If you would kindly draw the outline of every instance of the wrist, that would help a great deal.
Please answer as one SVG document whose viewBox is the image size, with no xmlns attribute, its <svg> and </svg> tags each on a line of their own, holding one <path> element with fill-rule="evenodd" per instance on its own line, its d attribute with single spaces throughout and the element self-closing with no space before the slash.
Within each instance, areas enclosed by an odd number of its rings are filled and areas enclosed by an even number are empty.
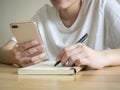
<svg viewBox="0 0 120 90">
<path fill-rule="evenodd" d="M 109 50 L 105 50 L 101 51 L 103 53 L 103 57 L 105 57 L 105 66 L 113 66 L 120 65 L 120 49 L 113 49 Z"/>
<path fill-rule="evenodd" d="M 111 62 L 108 51 L 106 50 L 102 50 L 101 52 L 100 50 L 101 57 L 103 58 L 101 58 L 103 63 L 103 67 L 106 67 L 111 65 Z"/>
</svg>

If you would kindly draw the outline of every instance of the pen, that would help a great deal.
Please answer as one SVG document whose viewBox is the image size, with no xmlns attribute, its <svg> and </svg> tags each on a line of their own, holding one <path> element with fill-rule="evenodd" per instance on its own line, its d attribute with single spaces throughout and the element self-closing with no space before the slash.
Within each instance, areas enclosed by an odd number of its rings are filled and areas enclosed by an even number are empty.
<svg viewBox="0 0 120 90">
<path fill-rule="evenodd" d="M 88 37 L 88 36 L 87 32 L 79 41 L 76 42 L 79 43 L 79 42 L 82 43 L 86 41 Z M 53 65 L 56 66 L 60 63 L 62 62 L 60 61 L 58 61 Z"/>
</svg>

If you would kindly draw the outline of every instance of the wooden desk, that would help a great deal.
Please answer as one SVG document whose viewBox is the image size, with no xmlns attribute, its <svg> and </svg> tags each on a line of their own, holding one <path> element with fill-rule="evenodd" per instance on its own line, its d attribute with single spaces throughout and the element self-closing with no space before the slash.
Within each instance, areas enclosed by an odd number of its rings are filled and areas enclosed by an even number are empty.
<svg viewBox="0 0 120 90">
<path fill-rule="evenodd" d="M 17 68 L 16 68 L 12 66 L 0 64 L 0 90 L 120 90 L 120 66 L 116 67 L 104 68 L 106 69 L 101 70 L 87 71 L 83 71 L 75 75 L 68 75 L 64 76 L 56 75 L 17 75 Z"/>
</svg>

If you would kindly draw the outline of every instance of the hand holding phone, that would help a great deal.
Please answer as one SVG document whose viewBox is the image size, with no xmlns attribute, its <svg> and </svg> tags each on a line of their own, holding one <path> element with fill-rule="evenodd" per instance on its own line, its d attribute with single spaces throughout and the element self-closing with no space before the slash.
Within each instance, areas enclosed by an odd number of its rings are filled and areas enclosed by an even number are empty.
<svg viewBox="0 0 120 90">
<path fill-rule="evenodd" d="M 13 50 L 16 60 L 16 62 L 15 63 L 22 67 L 27 66 L 38 63 L 41 61 L 45 60 L 47 57 L 43 42 L 40 35 L 39 31 L 37 27 L 37 24 L 34 22 L 26 22 L 22 23 L 14 23 L 10 24 L 11 29 L 17 41 L 18 45 L 17 44 Z"/>
</svg>

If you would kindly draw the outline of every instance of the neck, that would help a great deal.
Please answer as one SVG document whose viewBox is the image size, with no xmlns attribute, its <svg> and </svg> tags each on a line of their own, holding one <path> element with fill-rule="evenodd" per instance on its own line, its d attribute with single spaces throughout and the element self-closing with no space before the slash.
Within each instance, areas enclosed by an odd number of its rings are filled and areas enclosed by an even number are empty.
<svg viewBox="0 0 120 90">
<path fill-rule="evenodd" d="M 77 0 L 76 2 L 69 7 L 63 10 L 60 10 L 60 16 L 63 23 L 66 27 L 70 27 L 75 21 L 79 13 L 81 6 L 82 3 L 81 0 Z"/>
</svg>

